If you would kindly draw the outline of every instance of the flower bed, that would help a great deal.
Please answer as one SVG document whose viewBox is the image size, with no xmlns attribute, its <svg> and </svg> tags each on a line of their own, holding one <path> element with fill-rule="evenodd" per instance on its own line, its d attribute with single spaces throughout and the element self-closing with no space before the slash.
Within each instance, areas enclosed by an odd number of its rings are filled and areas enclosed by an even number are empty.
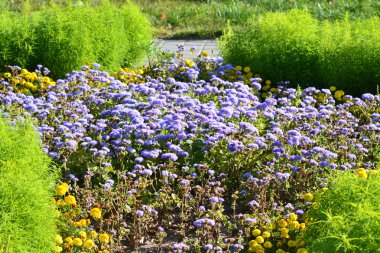
<svg viewBox="0 0 380 253">
<path fill-rule="evenodd" d="M 62 170 L 62 178 L 56 189 L 57 216 L 64 223 L 58 223 L 59 233 L 56 237 L 56 252 L 128 252 L 133 249 L 141 249 L 147 252 L 224 252 L 228 251 L 255 252 L 305 252 L 308 244 L 303 235 L 308 225 L 307 211 L 315 207 L 314 192 L 329 186 L 328 178 L 333 171 L 355 171 L 360 168 L 377 171 L 379 135 L 379 96 L 364 94 L 362 99 L 340 94 L 337 101 L 328 89 L 319 90 L 311 87 L 301 90 L 280 86 L 270 88 L 270 80 L 261 85 L 262 80 L 249 69 L 223 64 L 222 58 L 208 58 L 205 52 L 194 61 L 181 59 L 181 47 L 177 58 L 151 64 L 137 71 L 122 69 L 112 74 L 87 66 L 47 85 L 45 90 L 22 89 L 12 82 L 24 70 L 14 67 L 2 77 L 1 108 L 8 117 L 21 116 L 31 118 L 39 128 L 45 151 L 56 163 L 56 168 Z M 36 76 L 44 77 L 42 71 L 37 70 Z"/>
</svg>

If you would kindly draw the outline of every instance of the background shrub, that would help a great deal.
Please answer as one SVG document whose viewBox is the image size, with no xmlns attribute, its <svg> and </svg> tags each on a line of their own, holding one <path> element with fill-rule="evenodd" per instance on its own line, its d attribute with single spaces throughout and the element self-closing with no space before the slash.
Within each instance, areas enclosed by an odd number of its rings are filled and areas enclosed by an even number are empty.
<svg viewBox="0 0 380 253">
<path fill-rule="evenodd" d="M 315 199 L 319 205 L 308 213 L 309 218 L 313 218 L 313 222 L 308 223 L 306 237 L 311 252 L 378 252 L 380 245 L 380 239 L 378 235 L 380 234 L 380 200 L 378 196 L 378 190 L 380 187 L 380 179 L 379 175 L 369 175 L 368 180 L 360 179 L 355 175 L 350 172 L 346 172 L 333 179 L 330 189 Z"/>
<path fill-rule="evenodd" d="M 38 136 L 31 124 L 23 122 L 18 122 L 13 126 L 6 120 L 0 117 L 0 252 L 6 253 L 29 252 L 36 252 L 41 253 L 48 252 L 52 252 L 54 235 L 55 209 L 51 201 L 53 197 L 52 184 L 54 183 L 54 179 L 49 168 L 49 158 L 42 151 Z"/>
<path fill-rule="evenodd" d="M 136 6 L 130 3 L 118 7 L 105 1 L 101 4 L 96 6 L 85 5 L 81 6 L 58 6 L 46 8 L 35 12 L 2 12 L 1 30 L 6 29 L 0 35 L 1 56 L 0 65 L 18 65 L 25 68 L 34 69 L 38 63 L 49 68 L 55 78 L 62 77 L 67 73 L 79 68 L 84 65 L 96 62 L 102 65 L 104 69 L 109 71 L 139 63 L 145 56 L 151 40 L 151 28 L 149 22 Z"/>
<path fill-rule="evenodd" d="M 251 66 L 255 73 L 260 73 L 264 78 L 276 81 L 290 81 L 294 84 L 313 85 L 320 87 L 326 87 L 330 85 L 335 85 L 349 93 L 356 94 L 367 92 L 376 92 L 376 85 L 380 84 L 380 18 L 374 18 L 363 20 L 349 21 L 348 18 L 336 22 L 328 21 L 320 22 L 312 18 L 310 14 L 297 10 L 293 10 L 288 13 L 269 13 L 256 20 L 251 20 L 246 31 L 242 32 L 229 31 L 220 41 L 222 55 L 226 61 L 235 64 Z"/>
</svg>

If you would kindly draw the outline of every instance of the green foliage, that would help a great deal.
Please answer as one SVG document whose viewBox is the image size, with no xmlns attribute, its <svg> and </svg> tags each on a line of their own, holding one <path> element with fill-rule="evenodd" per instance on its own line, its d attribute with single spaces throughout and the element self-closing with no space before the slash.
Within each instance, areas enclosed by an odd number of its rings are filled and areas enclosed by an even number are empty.
<svg viewBox="0 0 380 253">
<path fill-rule="evenodd" d="M 360 179 L 355 175 L 350 172 L 345 172 L 332 180 L 331 187 L 315 199 L 319 203 L 315 208 L 308 212 L 308 217 L 314 220 L 307 225 L 306 237 L 311 252 L 377 252 L 380 248 L 380 239 L 378 235 L 380 234 L 380 199 L 377 192 L 380 188 L 380 175 L 369 175 L 367 179 Z"/>
<path fill-rule="evenodd" d="M 31 124 L 24 122 L 17 122 L 13 126 L 6 120 L 0 117 L 0 252 L 7 253 L 29 252 L 44 253 L 52 252 L 53 246 L 53 240 L 55 233 L 54 225 L 55 221 L 55 209 L 52 203 L 54 178 L 49 168 L 49 158 L 42 151 L 38 136 Z"/>
<path fill-rule="evenodd" d="M 67 73 L 84 65 L 96 62 L 102 65 L 103 69 L 113 71 L 120 67 L 130 66 L 139 63 L 145 57 L 151 38 L 151 29 L 148 21 L 135 5 L 128 3 L 120 7 L 111 4 L 104 0 L 103 3 L 93 7 L 89 5 L 61 7 L 57 5 L 34 12 L 27 13 L 5 12 L 1 13 L 0 34 L 0 65 L 18 65 L 22 67 L 32 69 L 38 64 L 42 64 L 50 69 L 54 77 L 62 77 Z"/>
<path fill-rule="evenodd" d="M 260 73 L 264 78 L 274 81 L 290 81 L 295 85 L 300 84 L 315 85 L 319 87 L 325 87 L 329 85 L 334 85 L 352 94 L 358 94 L 364 92 L 376 92 L 376 85 L 380 84 L 380 18 L 374 18 L 363 20 L 348 21 L 348 16 L 345 20 L 319 22 L 309 14 L 297 10 L 293 10 L 288 13 L 269 13 L 258 19 L 252 19 L 245 31 L 228 31 L 219 42 L 223 56 L 226 61 L 234 64 L 251 66 L 255 73 Z"/>
</svg>

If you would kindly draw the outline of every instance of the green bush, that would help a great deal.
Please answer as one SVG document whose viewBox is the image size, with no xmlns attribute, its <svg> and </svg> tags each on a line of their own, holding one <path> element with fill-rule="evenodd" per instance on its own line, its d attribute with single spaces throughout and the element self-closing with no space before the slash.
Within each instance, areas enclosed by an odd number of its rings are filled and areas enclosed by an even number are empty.
<svg viewBox="0 0 380 253">
<path fill-rule="evenodd" d="M 380 248 L 380 199 L 378 193 L 380 186 L 380 175 L 369 175 L 367 179 L 361 179 L 356 175 L 350 172 L 345 172 L 332 180 L 331 186 L 327 191 L 316 197 L 318 205 L 307 214 L 309 219 L 314 218 L 307 226 L 305 237 L 308 243 L 310 252 L 320 253 L 325 252 L 379 252 Z"/>
<path fill-rule="evenodd" d="M 309 14 L 298 10 L 293 10 L 288 13 L 269 13 L 256 20 L 251 20 L 246 30 L 242 32 L 231 31 L 226 33 L 219 42 L 222 54 L 226 61 L 238 65 L 252 66 L 254 72 L 260 74 L 265 78 L 276 82 L 281 81 L 290 81 L 295 85 L 314 85 L 321 88 L 335 85 L 349 93 L 357 95 L 364 92 L 376 92 L 376 85 L 380 84 L 380 18 L 374 18 L 363 20 L 348 21 L 348 18 L 336 22 L 329 21 L 319 22 Z"/>
<path fill-rule="evenodd" d="M 113 71 L 120 67 L 130 66 L 141 62 L 145 56 L 151 40 L 151 28 L 149 22 L 134 4 L 128 3 L 120 7 L 104 2 L 96 6 L 85 5 L 76 7 L 72 5 L 66 7 L 60 6 L 53 6 L 34 12 L 2 12 L 0 24 L 0 65 L 18 65 L 25 68 L 34 69 L 38 63 L 49 68 L 55 78 L 61 77 L 75 69 L 80 69 L 83 65 L 95 62 L 101 64 L 104 70 Z"/>
<path fill-rule="evenodd" d="M 29 123 L 21 122 L 12 125 L 6 120 L 0 117 L 0 252 L 7 253 L 35 252 L 37 253 L 52 252 L 55 232 L 54 226 L 55 220 L 55 207 L 52 205 L 54 177 L 49 168 L 49 158 L 42 151 L 37 133 Z"/>
</svg>

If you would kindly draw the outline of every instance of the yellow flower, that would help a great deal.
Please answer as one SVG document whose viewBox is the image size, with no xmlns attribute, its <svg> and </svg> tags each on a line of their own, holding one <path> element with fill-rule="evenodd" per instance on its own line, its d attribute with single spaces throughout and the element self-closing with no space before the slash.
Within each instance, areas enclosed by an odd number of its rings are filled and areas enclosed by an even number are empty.
<svg viewBox="0 0 380 253">
<path fill-rule="evenodd" d="M 83 240 L 87 239 L 87 235 L 85 231 L 79 231 L 78 233 L 82 240 Z"/>
<path fill-rule="evenodd" d="M 63 242 L 63 240 L 61 236 L 57 234 L 56 236 L 55 234 L 54 241 L 56 244 L 62 244 Z"/>
<path fill-rule="evenodd" d="M 241 71 L 242 69 L 242 67 L 240 66 L 236 66 L 235 70 L 236 68 L 236 71 Z"/>
<path fill-rule="evenodd" d="M 266 85 L 271 85 L 271 81 L 270 80 L 266 80 L 265 84 L 266 82 Z"/>
<path fill-rule="evenodd" d="M 255 239 L 257 243 L 261 244 L 265 241 L 263 237 L 261 236 L 257 236 L 259 237 L 255 237 L 257 238 Z"/>
<path fill-rule="evenodd" d="M 268 241 L 263 244 L 264 248 L 272 248 L 272 243 Z"/>
<path fill-rule="evenodd" d="M 280 231 L 282 237 L 284 237 L 288 236 L 289 230 L 286 228 L 281 228 Z"/>
<path fill-rule="evenodd" d="M 74 196 L 73 195 L 69 195 L 65 197 L 65 203 L 69 205 L 76 205 L 76 200 Z"/>
<path fill-rule="evenodd" d="M 292 221 L 290 224 L 290 228 L 296 230 L 298 230 L 300 227 L 300 225 L 298 221 Z"/>
<path fill-rule="evenodd" d="M 12 75 L 8 72 L 7 72 L 2 75 L 6 78 L 12 77 L 10 76 Z"/>
<path fill-rule="evenodd" d="M 294 213 L 290 213 L 289 215 L 289 219 L 292 221 L 296 221 L 298 219 L 298 215 Z"/>
<path fill-rule="evenodd" d="M 297 243 L 293 240 L 289 240 L 287 244 L 288 244 L 288 246 L 292 248 L 292 247 L 296 247 L 297 245 Z"/>
<path fill-rule="evenodd" d="M 186 66 L 191 67 L 192 67 L 196 64 L 191 60 L 187 59 L 185 61 Z"/>
<path fill-rule="evenodd" d="M 73 243 L 74 245 L 79 247 L 83 245 L 83 241 L 79 238 L 75 238 L 74 240 L 73 238 Z"/>
<path fill-rule="evenodd" d="M 256 246 L 258 244 L 255 240 L 251 240 L 249 243 L 249 246 L 252 247 Z"/>
<path fill-rule="evenodd" d="M 61 185 L 57 186 L 56 190 L 56 194 L 60 196 L 61 196 L 65 195 L 68 191 L 69 189 L 69 185 L 66 183 L 62 183 Z"/>
<path fill-rule="evenodd" d="M 306 224 L 305 223 L 301 223 L 300 226 L 300 230 L 301 232 L 305 230 L 306 226 Z"/>
<path fill-rule="evenodd" d="M 96 238 L 98 235 L 98 233 L 94 230 L 90 232 L 91 239 L 92 238 Z"/>
<path fill-rule="evenodd" d="M 90 215 L 95 219 L 100 219 L 101 217 L 102 212 L 101 211 L 99 208 L 92 208 L 90 212 Z"/>
<path fill-rule="evenodd" d="M 296 253 L 308 253 L 308 251 L 304 248 L 299 248 Z"/>
<path fill-rule="evenodd" d="M 87 226 L 87 222 L 86 219 L 82 219 L 78 222 L 80 222 L 81 226 L 86 227 Z"/>
<path fill-rule="evenodd" d="M 246 73 L 250 72 L 251 70 L 251 68 L 249 67 L 244 67 L 243 71 Z"/>
<path fill-rule="evenodd" d="M 267 231 L 266 231 L 262 233 L 263 238 L 268 238 L 272 235 Z"/>
<path fill-rule="evenodd" d="M 358 177 L 361 179 L 367 179 L 368 177 L 368 175 L 364 168 L 359 168 L 357 174 L 358 172 Z"/>
<path fill-rule="evenodd" d="M 261 233 L 260 229 L 255 229 L 252 231 L 252 235 L 255 237 L 259 236 Z"/>
<path fill-rule="evenodd" d="M 54 252 L 57 253 L 59 253 L 63 251 L 62 247 L 59 246 L 55 246 Z"/>
<path fill-rule="evenodd" d="M 99 238 L 100 242 L 107 243 L 109 243 L 109 235 L 105 233 L 104 233 L 100 235 Z"/>
<path fill-rule="evenodd" d="M 88 249 L 90 249 L 94 247 L 95 245 L 94 241 L 90 239 L 86 240 L 84 243 L 84 247 Z"/>
<path fill-rule="evenodd" d="M 65 242 L 69 244 L 73 244 L 73 239 L 71 237 L 67 237 L 66 239 L 65 237 Z"/>
<path fill-rule="evenodd" d="M 312 201 L 314 198 L 313 194 L 309 193 L 306 193 L 303 198 L 305 201 Z"/>
<path fill-rule="evenodd" d="M 287 252 L 282 249 L 277 249 L 275 253 L 285 253 Z"/>
<path fill-rule="evenodd" d="M 281 219 L 278 223 L 278 226 L 282 228 L 285 228 L 288 224 L 285 219 Z"/>
<path fill-rule="evenodd" d="M 331 92 L 334 92 L 336 89 L 336 87 L 334 86 L 332 86 L 329 88 Z"/>
<path fill-rule="evenodd" d="M 201 56 L 207 57 L 208 55 L 207 51 L 203 50 L 202 50 L 200 54 L 201 54 Z"/>
</svg>

